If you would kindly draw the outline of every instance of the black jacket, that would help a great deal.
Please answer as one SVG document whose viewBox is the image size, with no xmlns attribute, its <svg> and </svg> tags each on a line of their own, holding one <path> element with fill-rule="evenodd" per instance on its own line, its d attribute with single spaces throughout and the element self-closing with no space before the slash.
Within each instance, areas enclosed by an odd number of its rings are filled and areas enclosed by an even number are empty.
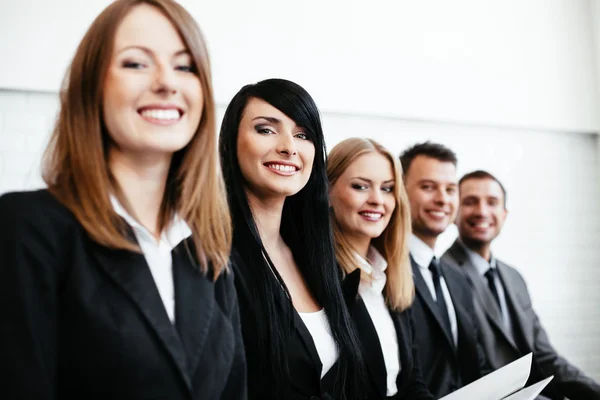
<svg viewBox="0 0 600 400">
<path fill-rule="evenodd" d="M 387 379 L 385 363 L 383 353 L 376 330 L 365 304 L 358 294 L 358 289 L 360 281 L 360 270 L 357 269 L 345 277 L 343 284 L 344 296 L 357 330 L 358 335 L 361 342 L 372 385 L 371 392 L 368 399 L 386 399 Z M 397 337 L 401 370 L 396 380 L 398 392 L 393 398 L 407 400 L 434 400 L 433 396 L 422 381 L 415 338 L 415 333 L 411 318 L 411 311 L 408 309 L 402 312 L 390 311 Z"/>
<path fill-rule="evenodd" d="M 289 385 L 289 391 L 284 400 L 333 400 L 334 386 L 337 369 L 336 362 L 321 380 L 322 365 L 311 334 L 296 311 L 291 306 L 293 314 L 293 325 L 286 352 L 290 378 Z M 231 259 L 233 268 L 235 272 L 235 285 L 239 299 L 243 335 L 246 348 L 246 356 L 248 368 L 248 396 L 250 400 L 280 399 L 275 397 L 270 393 L 273 386 L 273 377 L 269 370 L 270 366 L 266 365 L 265 357 L 258 349 L 258 335 L 255 327 L 257 319 L 254 314 L 252 290 L 252 276 L 245 263 L 234 249 Z M 282 289 L 276 298 L 279 302 L 289 301 L 285 295 Z"/>
<path fill-rule="evenodd" d="M 171 324 L 143 254 L 129 251 L 109 249 L 92 241 L 71 213 L 45 189 L 33 192 L 13 193 L 0 197 L 0 312 L 2 319 L 0 329 L 0 397 L 10 399 L 160 399 L 246 399 L 246 373 L 237 302 L 231 273 L 222 274 L 215 282 L 198 271 L 189 255 L 194 254 L 193 245 L 189 253 L 185 241 L 173 250 L 176 325 Z"/>
<path fill-rule="evenodd" d="M 422 276 L 418 266 L 411 257 L 416 292 L 416 296 L 412 308 L 412 319 L 416 333 L 416 341 L 422 374 L 426 385 L 436 398 L 440 398 L 473 381 L 478 379 L 490 370 L 481 345 L 481 340 L 474 311 L 472 295 L 466 279 L 459 273 L 440 262 L 440 267 L 451 296 L 457 318 L 458 338 L 457 346 L 454 345 L 451 332 L 447 331 L 437 310 L 437 306 Z"/>
</svg>

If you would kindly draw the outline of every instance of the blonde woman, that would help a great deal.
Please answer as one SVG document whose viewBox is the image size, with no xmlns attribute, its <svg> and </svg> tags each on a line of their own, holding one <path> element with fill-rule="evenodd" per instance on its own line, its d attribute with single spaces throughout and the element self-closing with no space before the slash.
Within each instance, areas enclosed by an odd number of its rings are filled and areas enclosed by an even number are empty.
<svg viewBox="0 0 600 400">
<path fill-rule="evenodd" d="M 414 289 L 407 242 L 410 231 L 410 221 L 408 200 L 402 181 L 401 167 L 391 153 L 372 139 L 351 138 L 343 141 L 333 148 L 329 155 L 327 172 L 330 185 L 330 197 L 335 243 L 336 257 L 344 277 L 344 294 L 359 334 L 372 384 L 370 399 L 434 399 L 421 380 L 413 339 L 414 332 L 410 320 L 410 309 L 414 296 Z"/>
</svg>

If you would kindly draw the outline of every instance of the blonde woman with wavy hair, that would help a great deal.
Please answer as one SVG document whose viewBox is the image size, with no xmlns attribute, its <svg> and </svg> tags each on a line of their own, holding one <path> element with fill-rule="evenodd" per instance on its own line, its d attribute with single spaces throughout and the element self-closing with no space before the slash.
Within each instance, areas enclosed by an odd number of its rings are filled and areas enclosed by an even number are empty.
<svg viewBox="0 0 600 400">
<path fill-rule="evenodd" d="M 372 139 L 351 138 L 338 143 L 329 154 L 327 172 L 330 185 L 330 201 L 337 260 L 344 278 L 344 294 L 359 334 L 371 379 L 371 399 L 406 399 L 411 400 L 434 399 L 421 380 L 416 349 L 413 345 L 414 333 L 410 318 L 410 309 L 414 296 L 414 286 L 408 248 L 408 239 L 410 235 L 410 208 L 403 184 L 400 164 L 388 150 Z"/>
<path fill-rule="evenodd" d="M 35 399 L 197 399 L 246 399 L 246 369 L 238 306 L 232 274 L 228 269 L 232 230 L 216 145 L 217 138 L 210 68 L 206 44 L 194 18 L 173 0 L 115 0 L 94 20 L 78 47 L 64 81 L 58 118 L 46 155 L 43 175 L 48 189 L 6 194 L 0 198 L 0 293 L 0 308 L 4 328 L 0 330 L 0 352 L 5 360 L 0 385 L 10 398 Z"/>
</svg>

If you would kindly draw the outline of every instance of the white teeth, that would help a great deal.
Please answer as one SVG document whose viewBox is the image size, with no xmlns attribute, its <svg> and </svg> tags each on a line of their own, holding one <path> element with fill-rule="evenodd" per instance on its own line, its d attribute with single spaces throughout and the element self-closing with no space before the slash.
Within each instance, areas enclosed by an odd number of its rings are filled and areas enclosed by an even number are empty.
<svg viewBox="0 0 600 400">
<path fill-rule="evenodd" d="M 297 169 L 293 166 L 276 164 L 271 164 L 267 166 L 269 167 L 269 168 L 284 172 L 293 172 Z"/>
<path fill-rule="evenodd" d="M 380 219 L 382 216 L 382 214 L 380 213 L 362 212 L 360 214 L 367 217 L 367 218 L 374 219 Z"/>
<path fill-rule="evenodd" d="M 475 227 L 482 228 L 489 228 L 491 226 L 490 223 L 482 223 L 484 222 L 475 224 Z"/>
<path fill-rule="evenodd" d="M 442 217 L 446 214 L 444 212 L 436 211 L 430 211 L 430 215 L 431 214 L 437 217 Z"/>
<path fill-rule="evenodd" d="M 141 112 L 142 116 L 153 119 L 162 120 L 176 120 L 180 118 L 180 114 L 178 110 L 174 109 L 146 109 Z"/>
</svg>

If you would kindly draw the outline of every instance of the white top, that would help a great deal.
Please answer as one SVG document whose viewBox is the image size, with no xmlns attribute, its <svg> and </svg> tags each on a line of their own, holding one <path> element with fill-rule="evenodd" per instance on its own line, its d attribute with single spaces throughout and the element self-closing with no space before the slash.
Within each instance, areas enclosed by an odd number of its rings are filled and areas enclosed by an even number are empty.
<svg viewBox="0 0 600 400">
<path fill-rule="evenodd" d="M 488 287 L 488 281 L 485 275 L 488 270 L 492 268 L 496 270 L 494 281 L 500 302 L 500 310 L 504 325 L 508 332 L 512 332 L 512 323 L 508 309 L 505 291 L 498 275 L 498 271 L 495 258 L 492 255 L 489 263 L 480 255 L 467 247 L 461 243 L 461 244 L 467 253 L 472 263 L 477 269 L 486 288 Z"/>
<path fill-rule="evenodd" d="M 429 266 L 435 255 L 433 250 L 421 240 L 413 234 L 412 234 L 409 241 L 409 247 L 412 257 L 419 267 L 419 270 L 434 300 L 437 301 L 433 279 Z M 453 341 L 455 346 L 457 345 L 458 334 L 457 329 L 457 320 L 452 300 L 444 278 L 441 275 L 440 280 L 440 285 L 447 307 L 448 314 L 450 322 Z"/>
<path fill-rule="evenodd" d="M 306 313 L 299 313 L 299 314 L 310 333 L 314 342 L 318 354 L 322 364 L 321 379 L 328 372 L 338 359 L 339 355 L 338 349 L 330 330 L 330 326 L 324 308 L 316 312 Z"/>
<path fill-rule="evenodd" d="M 386 261 L 376 249 L 371 246 L 368 251 L 366 261 L 356 253 L 355 255 L 361 269 L 370 274 L 372 280 L 369 282 L 365 280 L 361 280 L 358 291 L 366 307 L 377 333 L 381 347 L 387 373 L 387 396 L 393 396 L 398 392 L 396 381 L 401 368 L 400 361 L 399 349 L 396 330 L 382 292 L 385 286 L 387 278 L 385 271 L 388 265 Z"/>
<path fill-rule="evenodd" d="M 110 199 L 115 212 L 119 215 L 131 226 L 148 265 L 154 280 L 168 316 L 173 324 L 175 321 L 175 299 L 172 269 L 172 258 L 171 251 L 180 243 L 185 239 L 191 236 L 192 232 L 187 223 L 176 215 L 173 220 L 162 233 L 159 241 L 143 226 L 131 216 L 113 195 Z"/>
</svg>

